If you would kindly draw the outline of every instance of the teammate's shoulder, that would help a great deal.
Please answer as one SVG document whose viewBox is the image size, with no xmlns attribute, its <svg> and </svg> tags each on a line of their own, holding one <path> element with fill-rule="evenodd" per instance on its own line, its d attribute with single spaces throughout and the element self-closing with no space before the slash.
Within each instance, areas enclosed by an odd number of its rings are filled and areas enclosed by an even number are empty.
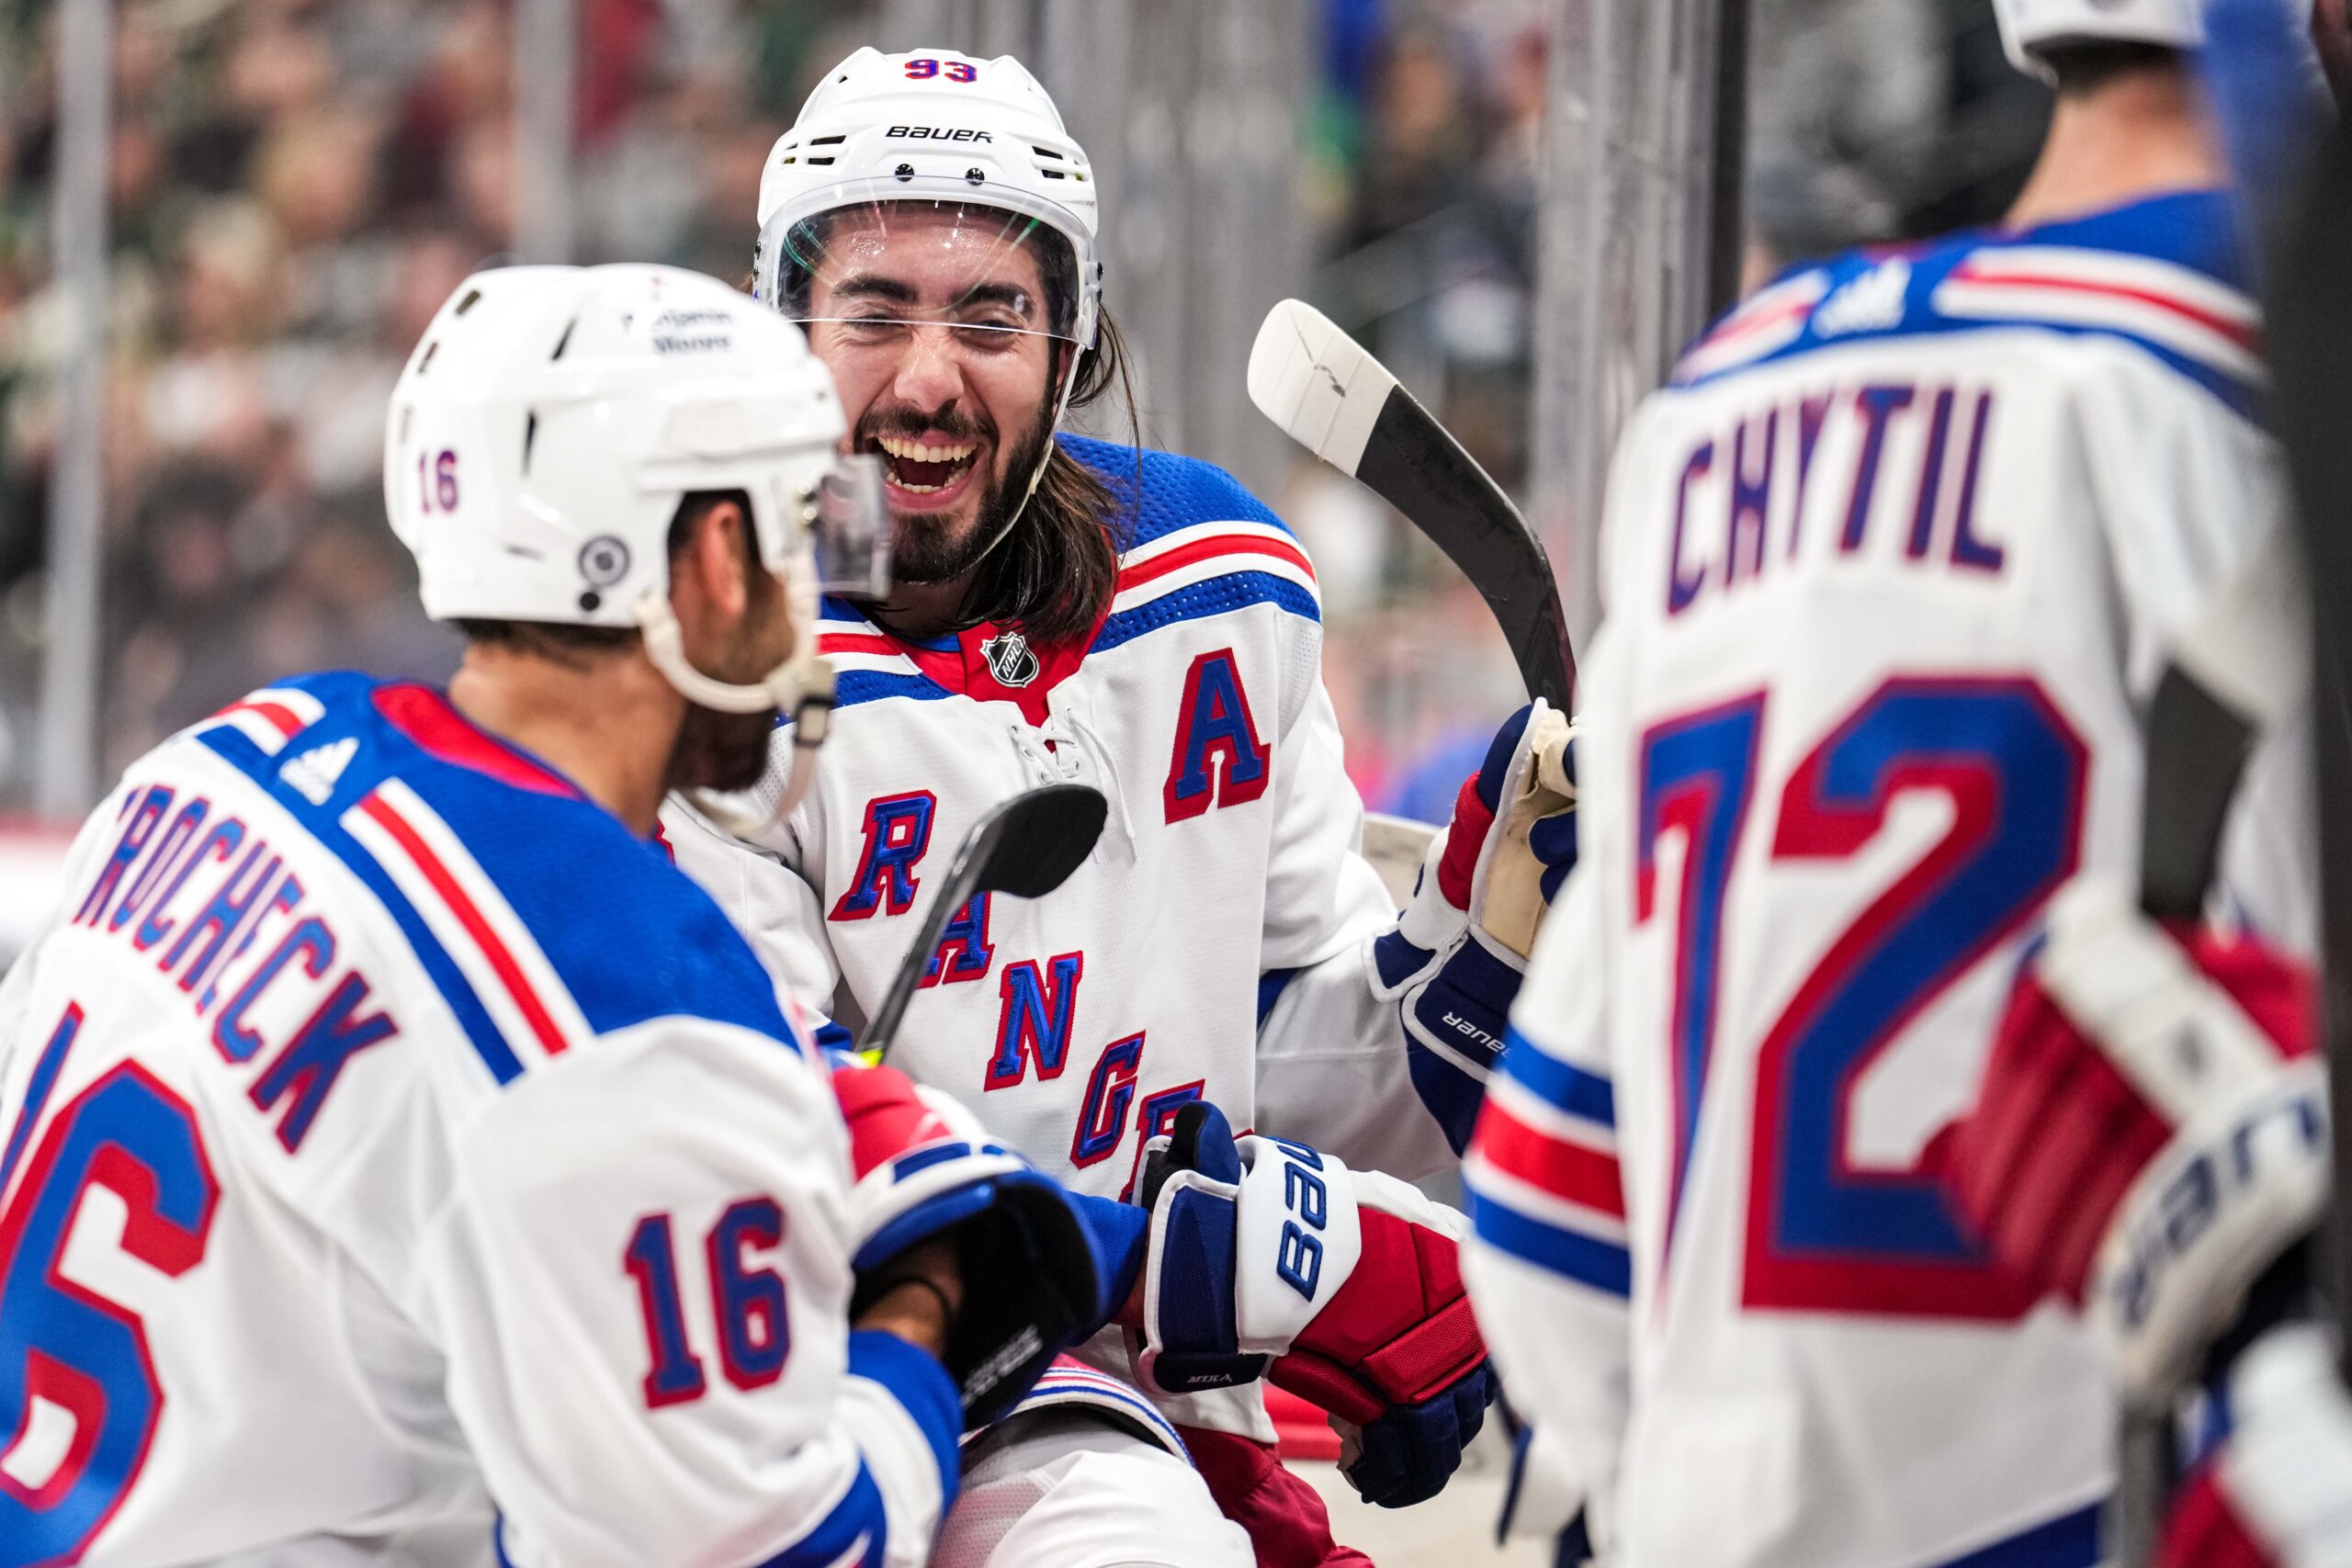
<svg viewBox="0 0 2352 1568">
<path fill-rule="evenodd" d="M 2020 328 L 2077 341 L 2130 344 L 2241 414 L 2257 415 L 2264 387 L 2259 310 L 2250 294 L 2248 261 L 2230 197 L 2216 191 L 2188 191 L 2156 197 L 2075 219 L 2016 231 L 1973 231 L 1917 246 L 1869 249 L 1794 269 L 1734 309 L 1685 355 L 1671 381 L 1679 389 L 1702 386 L 1745 369 L 1851 344 Z"/>
<path fill-rule="evenodd" d="M 1320 613 L 1314 570 L 1303 545 L 1275 513 L 1225 469 L 1203 460 L 1160 451 L 1074 437 L 1067 443 L 1077 458 L 1102 478 L 1123 511 L 1118 581 L 1108 615 L 1090 648 L 1104 651 L 1168 625 L 1267 606 L 1295 622 L 1319 626 Z"/>
<path fill-rule="evenodd" d="M 695 1015 L 790 1042 L 771 979 L 713 900 L 672 863 L 662 843 L 642 840 L 554 767 L 473 725 L 435 688 L 338 672 L 273 683 L 188 733 L 283 806 L 323 850 L 341 861 L 385 909 L 453 1009 L 478 1053 L 500 1082 L 597 1036 L 663 1016 Z"/>
</svg>

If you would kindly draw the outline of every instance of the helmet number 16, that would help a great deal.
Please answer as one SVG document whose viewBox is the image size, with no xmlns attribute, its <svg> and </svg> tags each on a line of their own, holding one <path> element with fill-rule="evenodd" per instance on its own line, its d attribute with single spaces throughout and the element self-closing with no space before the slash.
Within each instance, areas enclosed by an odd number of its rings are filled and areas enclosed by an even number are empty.
<svg viewBox="0 0 2352 1568">
<path fill-rule="evenodd" d="M 459 502 L 457 472 L 457 456 L 453 450 L 444 449 L 435 456 L 420 451 L 418 457 L 420 510 L 429 514 L 436 510 L 445 513 L 454 511 Z"/>
</svg>

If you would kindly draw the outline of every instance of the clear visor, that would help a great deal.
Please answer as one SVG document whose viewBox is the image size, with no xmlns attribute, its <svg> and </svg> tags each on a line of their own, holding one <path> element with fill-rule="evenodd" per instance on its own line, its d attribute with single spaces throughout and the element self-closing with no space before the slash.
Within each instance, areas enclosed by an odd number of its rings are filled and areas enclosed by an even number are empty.
<svg viewBox="0 0 2352 1568">
<path fill-rule="evenodd" d="M 1006 352 L 1025 338 L 1078 341 L 1085 268 L 1091 265 L 1062 226 L 1000 186 L 924 195 L 884 179 L 844 184 L 827 192 L 824 207 L 800 217 L 779 212 L 763 236 L 755 285 L 760 297 L 808 333 L 813 343 L 851 352 L 903 349 L 917 336 L 940 336 L 970 352 Z"/>
<path fill-rule="evenodd" d="M 892 538 L 891 520 L 880 462 L 870 455 L 841 456 L 804 498 L 802 516 L 806 525 L 820 592 L 876 600 L 888 592 Z"/>
</svg>

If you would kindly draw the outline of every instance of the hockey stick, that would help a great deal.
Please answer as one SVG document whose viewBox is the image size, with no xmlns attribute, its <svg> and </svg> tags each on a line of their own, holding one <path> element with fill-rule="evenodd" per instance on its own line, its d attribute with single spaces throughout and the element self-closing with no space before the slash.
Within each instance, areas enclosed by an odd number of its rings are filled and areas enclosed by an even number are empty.
<svg viewBox="0 0 2352 1568">
<path fill-rule="evenodd" d="M 1247 371 L 1248 392 L 1257 407 L 1294 439 L 1389 502 L 1449 557 L 1479 592 L 1503 631 L 1528 693 L 1570 713 L 1575 668 L 1557 589 L 1546 551 L 1504 492 L 1383 365 L 1317 310 L 1297 299 L 1285 299 L 1270 310 L 1253 345 Z"/>
<path fill-rule="evenodd" d="M 1092 851 L 1107 817 L 1107 799 L 1098 791 L 1084 784 L 1062 784 L 1032 789 L 993 807 L 978 821 L 958 849 L 884 998 L 859 1043 L 860 1054 L 876 1064 L 883 1061 L 948 920 L 978 893 L 1001 892 L 1023 898 L 1038 897 L 1057 888 Z"/>
<path fill-rule="evenodd" d="M 2160 920 L 2192 922 L 2200 919 L 2216 866 L 2220 839 L 2252 739 L 2252 728 L 2175 664 L 2165 667 L 2149 709 L 2141 850 L 2141 905 L 2146 914 Z M 2125 1408 L 2119 1431 L 2118 1483 L 2108 1532 L 2118 1565 L 2141 1568 L 2153 1561 L 2177 1475 L 2172 1413 Z"/>
</svg>

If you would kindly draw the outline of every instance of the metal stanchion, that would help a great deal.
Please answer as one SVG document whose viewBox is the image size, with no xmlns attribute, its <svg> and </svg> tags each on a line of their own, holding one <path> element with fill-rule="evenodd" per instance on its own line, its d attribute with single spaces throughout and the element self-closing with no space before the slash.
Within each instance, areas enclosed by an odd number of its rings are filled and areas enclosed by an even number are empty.
<svg viewBox="0 0 2352 1568">
<path fill-rule="evenodd" d="M 59 370 L 59 434 L 51 487 L 44 656 L 34 778 L 36 808 L 47 815 L 76 818 L 89 807 L 96 787 L 101 560 L 104 545 L 108 220 L 107 173 L 112 88 L 112 13 L 107 0 L 79 0 L 59 6 L 59 123 L 53 202 L 55 285 L 62 305 L 63 349 Z"/>
</svg>

